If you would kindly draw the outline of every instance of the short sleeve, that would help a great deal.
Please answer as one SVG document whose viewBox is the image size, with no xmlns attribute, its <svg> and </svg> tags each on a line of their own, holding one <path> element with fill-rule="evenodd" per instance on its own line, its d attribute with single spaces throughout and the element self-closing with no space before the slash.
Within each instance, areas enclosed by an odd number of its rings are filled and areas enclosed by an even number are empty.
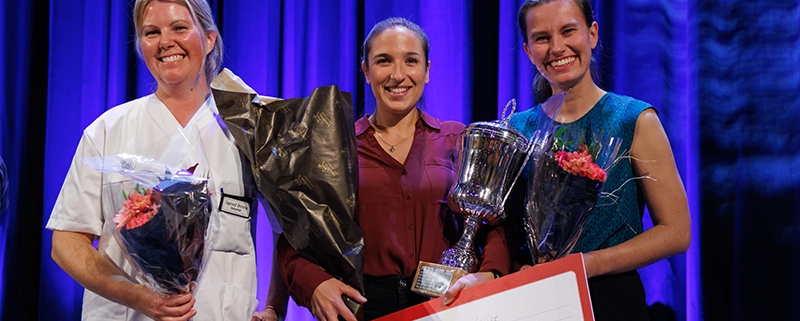
<svg viewBox="0 0 800 321">
<path fill-rule="evenodd" d="M 100 156 L 99 152 L 85 131 L 76 151 L 52 212 L 46 226 L 49 229 L 89 233 L 95 235 L 101 235 L 103 223 L 101 196 L 102 184 L 102 174 L 86 165 L 81 159 L 83 158 Z"/>
</svg>

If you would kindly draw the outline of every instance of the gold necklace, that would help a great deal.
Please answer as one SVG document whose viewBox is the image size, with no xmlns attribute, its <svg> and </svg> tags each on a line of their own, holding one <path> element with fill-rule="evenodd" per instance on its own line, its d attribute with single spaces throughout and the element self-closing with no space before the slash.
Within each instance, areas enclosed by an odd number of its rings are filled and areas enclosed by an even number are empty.
<svg viewBox="0 0 800 321">
<path fill-rule="evenodd" d="M 394 153 L 396 149 L 395 150 L 395 146 L 397 146 L 407 140 L 411 137 L 414 136 L 415 130 L 416 132 L 415 128 L 412 128 L 412 130 L 410 134 L 395 144 L 391 144 L 385 140 L 382 136 L 382 134 L 378 132 L 378 127 L 374 121 L 373 122 L 373 117 L 375 117 L 375 115 L 374 114 L 367 118 L 373 128 L 375 134 L 373 135 L 375 136 L 381 141 L 386 144 L 390 146 L 389 151 L 389 152 Z"/>
<path fill-rule="evenodd" d="M 390 146 L 389 152 L 395 152 L 395 146 L 396 146 L 402 143 L 414 135 L 414 134 L 413 130 L 412 133 L 404 138 L 402 140 L 395 144 L 388 143 L 387 141 L 383 139 L 382 135 L 376 130 L 375 132 L 375 136 L 379 139 L 386 144 Z"/>
<path fill-rule="evenodd" d="M 395 152 L 395 146 L 399 145 L 405 141 L 409 138 L 413 136 L 415 131 L 413 131 L 407 136 L 400 141 L 395 144 L 392 144 L 386 141 L 382 136 L 377 130 L 377 126 L 373 123 L 371 119 L 369 119 L 370 122 L 373 127 L 375 134 L 374 136 L 376 137 L 384 143 L 390 146 L 389 152 Z"/>
</svg>

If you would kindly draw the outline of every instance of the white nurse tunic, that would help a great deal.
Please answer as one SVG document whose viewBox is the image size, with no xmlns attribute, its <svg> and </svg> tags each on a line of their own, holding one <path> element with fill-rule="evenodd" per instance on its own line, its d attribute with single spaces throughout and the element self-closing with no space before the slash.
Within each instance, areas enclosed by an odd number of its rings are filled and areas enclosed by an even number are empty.
<svg viewBox="0 0 800 321">
<path fill-rule="evenodd" d="M 256 305 L 256 273 L 254 247 L 250 231 L 250 218 L 256 211 L 254 203 L 250 202 L 250 216 L 245 217 L 218 211 L 221 193 L 253 199 L 257 193 L 248 164 L 236 147 L 233 139 L 224 127 L 211 95 L 186 126 L 182 127 L 159 99 L 152 94 L 109 109 L 85 129 L 47 225 L 47 229 L 82 232 L 99 235 L 98 250 L 132 276 L 132 269 L 110 232 L 114 223 L 105 221 L 101 211 L 103 207 L 101 193 L 103 183 L 123 179 L 119 174 L 102 174 L 88 167 L 81 159 L 89 157 L 110 156 L 125 153 L 139 155 L 184 168 L 199 163 L 195 173 L 205 173 L 210 179 L 213 213 L 207 240 L 212 244 L 208 264 L 197 289 L 195 308 L 198 313 L 192 320 L 250 320 Z M 82 320 L 151 320 L 134 310 L 106 299 L 86 289 L 84 294 Z"/>
</svg>

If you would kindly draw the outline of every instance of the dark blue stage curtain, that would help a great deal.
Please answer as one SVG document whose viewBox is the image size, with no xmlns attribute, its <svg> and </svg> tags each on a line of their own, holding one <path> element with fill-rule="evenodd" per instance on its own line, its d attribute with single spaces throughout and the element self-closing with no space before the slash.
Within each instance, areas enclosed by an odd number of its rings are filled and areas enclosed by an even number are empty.
<svg viewBox="0 0 800 321">
<path fill-rule="evenodd" d="M 699 117 L 702 125 L 699 137 L 701 198 L 702 234 L 697 236 L 703 251 L 702 285 L 705 289 L 704 306 L 705 316 L 710 320 L 800 320 L 800 290 L 800 182 L 800 59 L 800 4 L 796 1 L 709 1 L 698 3 L 696 32 L 699 36 L 697 64 Z"/>
<path fill-rule="evenodd" d="M 691 203 L 693 242 L 689 252 L 640 269 L 654 320 L 799 320 L 800 315 L 797 272 L 800 268 L 799 162 L 800 84 L 800 5 L 795 1 L 649 0 L 593 1 L 602 44 L 595 54 L 604 89 L 642 99 L 656 107 L 667 132 Z M 52 233 L 44 229 L 83 129 L 102 112 L 118 104 L 154 92 L 155 81 L 134 53 L 132 39 L 132 1 L 56 1 L 0 1 L 0 56 L 4 59 L 0 75 L 0 153 L 10 172 L 10 206 L 0 217 L 0 320 L 79 320 L 83 290 L 50 259 Z M 424 95 L 424 109 L 438 118 L 468 122 L 496 119 L 505 104 L 514 97 L 520 111 L 532 107 L 531 85 L 533 68 L 524 53 L 515 15 L 522 0 L 478 1 L 254 0 L 211 0 L 226 46 L 225 65 L 261 94 L 287 98 L 305 96 L 315 87 L 334 84 L 351 93 L 359 113 L 372 113 L 375 101 L 360 71 L 360 45 L 373 23 L 391 16 L 403 16 L 422 25 L 430 38 L 431 76 Z M 262 213 L 255 225 L 260 280 L 257 294 L 263 308 L 269 278 L 274 234 Z M 291 305 L 289 320 L 313 320 L 307 310 Z"/>
</svg>

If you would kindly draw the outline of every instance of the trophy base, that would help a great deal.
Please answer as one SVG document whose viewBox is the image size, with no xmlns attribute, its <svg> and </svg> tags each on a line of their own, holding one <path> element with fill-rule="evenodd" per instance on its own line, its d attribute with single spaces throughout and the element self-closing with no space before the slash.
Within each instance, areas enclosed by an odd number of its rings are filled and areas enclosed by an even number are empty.
<svg viewBox="0 0 800 321">
<path fill-rule="evenodd" d="M 420 261 L 412 283 L 411 290 L 420 294 L 431 297 L 439 297 L 443 295 L 454 282 L 469 272 L 462 269 L 445 265 Z"/>
</svg>

